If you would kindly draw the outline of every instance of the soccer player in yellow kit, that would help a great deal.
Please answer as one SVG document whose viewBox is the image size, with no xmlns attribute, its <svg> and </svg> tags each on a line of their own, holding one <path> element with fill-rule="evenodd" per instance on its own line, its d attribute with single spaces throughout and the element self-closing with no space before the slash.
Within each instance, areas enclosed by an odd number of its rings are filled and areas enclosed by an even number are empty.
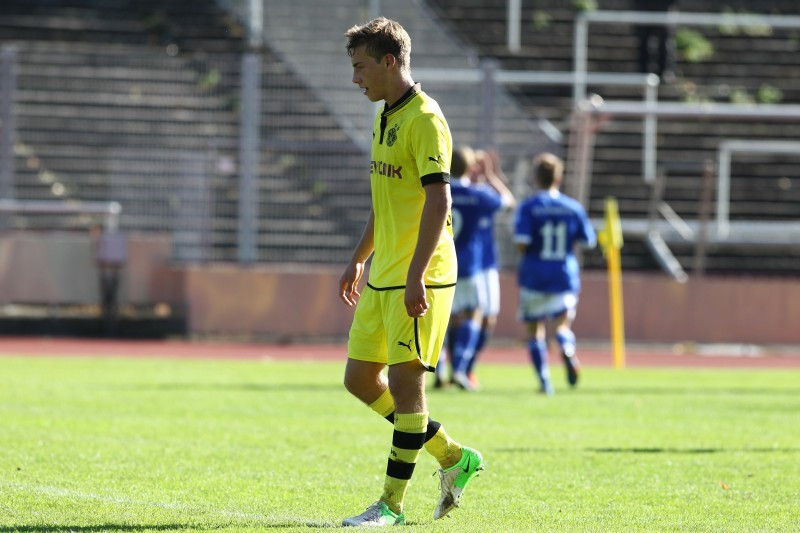
<svg viewBox="0 0 800 533">
<path fill-rule="evenodd" d="M 453 148 L 449 128 L 439 106 L 413 82 L 410 72 L 410 37 L 399 23 L 382 17 L 346 31 L 347 49 L 353 68 L 353 81 L 372 102 L 386 102 L 374 121 L 370 171 L 372 207 L 365 229 L 340 280 L 340 299 L 349 306 L 356 306 L 348 343 L 348 357 L 344 381 L 348 391 L 395 425 L 382 496 L 362 514 L 343 520 L 343 526 L 376 526 L 404 524 L 403 500 L 419 454 L 423 447 L 440 462 L 441 496 L 433 516 L 440 519 L 457 505 L 464 489 L 485 465 L 481 454 L 452 440 L 438 421 L 428 418 L 425 391 L 425 373 L 434 371 L 448 323 L 456 280 L 457 268 L 450 219 L 449 165 Z M 369 279 L 361 295 L 357 286 L 372 255 Z M 381 372 L 388 364 L 388 378 Z"/>
</svg>

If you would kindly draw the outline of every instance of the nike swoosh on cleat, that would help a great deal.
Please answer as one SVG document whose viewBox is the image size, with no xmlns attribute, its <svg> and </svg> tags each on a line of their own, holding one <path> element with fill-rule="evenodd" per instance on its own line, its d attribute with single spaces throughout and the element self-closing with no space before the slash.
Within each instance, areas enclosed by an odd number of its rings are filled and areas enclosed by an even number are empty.
<svg viewBox="0 0 800 533">
<path fill-rule="evenodd" d="M 462 471 L 466 473 L 469 472 L 470 462 L 471 458 L 468 458 L 467 464 L 463 467 L 462 466 Z"/>
</svg>

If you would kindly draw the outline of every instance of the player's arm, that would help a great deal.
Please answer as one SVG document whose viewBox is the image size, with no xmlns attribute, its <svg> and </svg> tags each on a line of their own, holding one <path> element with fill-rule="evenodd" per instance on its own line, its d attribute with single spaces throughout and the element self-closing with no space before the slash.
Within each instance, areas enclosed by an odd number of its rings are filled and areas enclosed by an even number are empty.
<svg viewBox="0 0 800 533">
<path fill-rule="evenodd" d="M 340 298 L 346 305 L 351 306 L 355 305 L 361 295 L 358 291 L 358 284 L 365 270 L 366 262 L 372 254 L 374 250 L 374 211 L 371 209 L 365 228 L 352 256 L 341 277 L 339 282 L 340 294 Z"/>
<path fill-rule="evenodd" d="M 514 232 L 513 239 L 518 251 L 523 255 L 525 254 L 532 240 L 531 237 L 531 222 L 529 214 L 523 205 L 523 208 L 518 208 L 514 215 Z"/>
<path fill-rule="evenodd" d="M 425 200 L 420 222 L 419 234 L 416 246 L 409 268 L 406 281 L 405 304 L 409 316 L 415 317 L 424 315 L 428 308 L 424 279 L 426 271 L 439 242 L 452 202 L 450 192 L 449 183 L 443 182 L 435 182 L 424 186 Z"/>
<path fill-rule="evenodd" d="M 512 209 L 516 206 L 516 201 L 514 195 L 506 184 L 507 180 L 501 168 L 499 155 L 496 150 L 490 150 L 485 153 L 483 160 L 483 166 L 487 183 L 497 191 L 502 196 L 503 208 Z"/>
<path fill-rule="evenodd" d="M 585 211 L 581 211 L 580 215 L 581 229 L 581 234 L 582 246 L 585 248 L 594 248 L 597 244 L 597 238 L 596 233 L 589 218 Z"/>
</svg>

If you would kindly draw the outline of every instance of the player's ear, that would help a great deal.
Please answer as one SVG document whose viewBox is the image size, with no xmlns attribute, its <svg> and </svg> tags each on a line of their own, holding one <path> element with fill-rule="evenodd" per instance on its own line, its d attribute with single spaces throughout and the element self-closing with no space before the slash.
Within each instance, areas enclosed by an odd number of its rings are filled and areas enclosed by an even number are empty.
<svg viewBox="0 0 800 533">
<path fill-rule="evenodd" d="M 385 54 L 383 58 L 383 62 L 384 66 L 388 69 L 391 68 L 396 65 L 397 61 L 397 60 L 395 56 L 391 54 Z"/>
</svg>

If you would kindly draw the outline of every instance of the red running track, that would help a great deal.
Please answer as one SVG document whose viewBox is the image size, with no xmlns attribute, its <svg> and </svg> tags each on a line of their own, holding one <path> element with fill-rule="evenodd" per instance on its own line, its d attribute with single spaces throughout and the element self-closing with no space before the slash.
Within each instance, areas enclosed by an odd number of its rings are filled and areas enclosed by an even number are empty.
<svg viewBox="0 0 800 533">
<path fill-rule="evenodd" d="M 57 338 L 34 338 L 0 337 L 0 356 L 64 356 L 87 357 L 133 357 L 248 360 L 295 360 L 346 361 L 345 344 L 284 344 L 177 341 L 151 341 Z M 800 370 L 800 348 L 775 351 L 750 349 L 751 355 L 731 355 L 737 352 L 749 353 L 736 347 L 723 345 L 696 346 L 696 353 L 675 354 L 670 347 L 631 345 L 626 348 L 626 366 L 631 367 L 665 367 L 795 368 Z M 490 346 L 481 356 L 481 363 L 530 364 L 525 347 L 520 344 L 516 346 Z M 589 366 L 612 366 L 612 356 L 609 348 L 593 346 L 578 349 L 582 364 Z M 553 357 L 553 364 L 560 364 L 560 358 Z"/>
</svg>

